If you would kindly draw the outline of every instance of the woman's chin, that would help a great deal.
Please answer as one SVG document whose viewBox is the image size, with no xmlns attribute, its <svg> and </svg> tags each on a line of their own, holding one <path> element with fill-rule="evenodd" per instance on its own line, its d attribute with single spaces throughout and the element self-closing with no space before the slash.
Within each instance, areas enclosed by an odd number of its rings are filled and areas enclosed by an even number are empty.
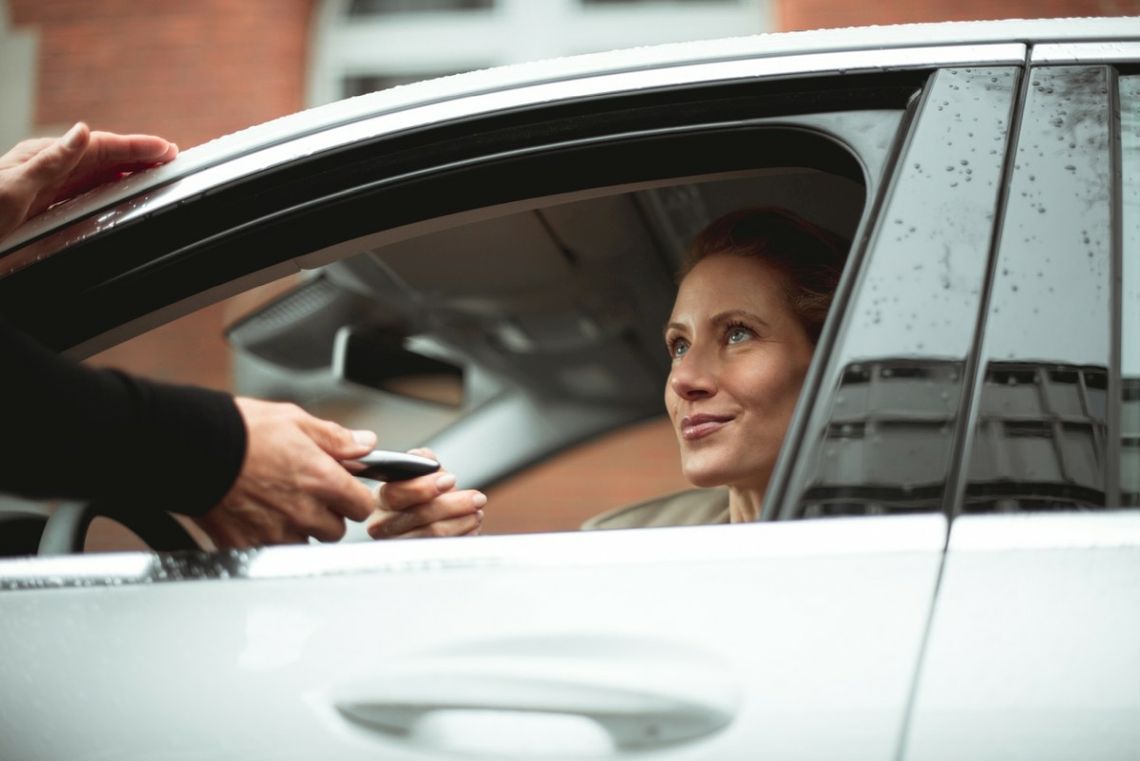
<svg viewBox="0 0 1140 761">
<path fill-rule="evenodd" d="M 740 488 L 765 488 L 771 469 L 770 463 L 758 462 L 742 467 L 738 457 L 730 456 L 725 457 L 691 456 L 687 458 L 682 456 L 682 474 L 693 486 L 701 488 L 710 488 L 726 486 L 732 486 Z"/>
<path fill-rule="evenodd" d="M 726 468 L 713 466 L 710 464 L 692 465 L 685 463 L 682 468 L 683 475 L 693 485 L 700 488 L 710 488 L 723 486 L 733 482 L 735 474 Z"/>
</svg>

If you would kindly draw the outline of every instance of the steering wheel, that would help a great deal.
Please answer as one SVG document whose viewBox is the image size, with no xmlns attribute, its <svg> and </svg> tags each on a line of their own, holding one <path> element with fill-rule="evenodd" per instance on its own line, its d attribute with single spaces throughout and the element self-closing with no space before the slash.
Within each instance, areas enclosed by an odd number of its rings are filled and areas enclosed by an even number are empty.
<svg viewBox="0 0 1140 761">
<path fill-rule="evenodd" d="M 119 523 L 137 535 L 154 551 L 165 552 L 188 550 L 202 550 L 197 542 L 175 518 L 165 511 L 127 511 L 97 502 L 68 502 L 60 505 L 47 520 L 39 541 L 38 554 L 42 556 L 83 553 L 88 527 L 97 516 L 107 517 Z"/>
</svg>

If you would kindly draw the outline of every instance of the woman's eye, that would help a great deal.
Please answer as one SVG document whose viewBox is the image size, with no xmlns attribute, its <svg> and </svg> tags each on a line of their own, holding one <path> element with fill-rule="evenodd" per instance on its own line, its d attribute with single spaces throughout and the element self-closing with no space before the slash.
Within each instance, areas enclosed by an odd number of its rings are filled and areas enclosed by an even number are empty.
<svg viewBox="0 0 1140 761">
<path fill-rule="evenodd" d="M 734 327 L 729 329 L 727 336 L 727 342 L 731 344 L 741 343 L 746 340 L 751 336 L 751 332 L 747 328 L 739 327 Z"/>
<path fill-rule="evenodd" d="M 686 340 L 678 338 L 673 340 L 670 344 L 669 348 L 672 358 L 680 358 L 686 353 L 689 347 L 688 343 Z"/>
</svg>

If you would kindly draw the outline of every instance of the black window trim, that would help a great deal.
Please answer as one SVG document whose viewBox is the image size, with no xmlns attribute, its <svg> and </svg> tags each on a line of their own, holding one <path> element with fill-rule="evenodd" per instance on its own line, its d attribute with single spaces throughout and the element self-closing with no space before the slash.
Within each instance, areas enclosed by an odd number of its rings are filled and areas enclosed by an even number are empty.
<svg viewBox="0 0 1140 761">
<path fill-rule="evenodd" d="M 951 474 L 953 481 L 953 500 L 946 505 L 949 520 L 968 514 L 964 508 L 970 477 L 970 455 L 976 435 L 985 375 L 981 368 L 997 270 L 1001 256 L 1001 242 L 1014 174 L 1017 170 L 1017 155 L 1023 132 L 1024 113 L 1030 99 L 1034 71 L 1049 68 L 1101 68 L 1106 71 L 1109 144 L 1109 214 L 1110 226 L 1109 259 L 1114 271 L 1110 277 L 1108 382 L 1106 404 L 1105 505 L 1120 507 L 1121 352 L 1120 347 L 1122 313 L 1121 266 L 1123 261 L 1122 196 L 1119 73 L 1114 65 L 1094 62 L 1060 61 L 1029 64 L 1033 51 L 1030 47 L 1011 125 L 1011 136 L 1006 155 L 1000 200 L 995 221 L 981 309 L 968 366 L 969 407 L 963 406 L 964 423 L 955 452 L 958 459 Z"/>
<path fill-rule="evenodd" d="M 706 89 L 703 95 L 689 91 L 667 93 L 669 102 L 661 106 L 659 92 L 652 98 L 620 98 L 615 110 L 595 114 L 580 103 L 561 104 L 546 111 L 528 112 L 530 121 L 520 126 L 517 112 L 461 125 L 446 125 L 433 132 L 366 142 L 213 191 L 198 199 L 78 244 L 68 250 L 0 280 L 0 313 L 58 351 L 84 345 L 98 336 L 169 304 L 191 300 L 236 279 L 247 278 L 308 252 L 258 254 L 256 238 L 242 253 L 242 267 L 225 260 L 226 271 L 208 276 L 186 269 L 212 248 L 279 222 L 284 212 L 293 218 L 314 208 L 353 203 L 345 196 L 361 196 L 361 188 L 386 186 L 419 175 L 450 183 L 470 167 L 485 166 L 489 155 L 502 165 L 531 155 L 549 159 L 557 151 L 578 150 L 594 141 L 604 148 L 616 139 L 647 140 L 669 135 L 706 134 L 711 130 L 755 129 L 767 122 L 793 126 L 796 115 L 855 110 L 898 110 L 922 80 L 912 71 L 843 77 L 798 78 Z M 113 318 L 81 324 L 60 316 L 53 321 L 44 294 L 70 302 L 74 314 L 90 312 L 93 298 L 113 302 L 123 312 Z M 739 109 L 743 97 L 755 112 L 773 107 L 761 96 L 772 92 L 781 114 L 727 121 L 708 118 L 707 110 Z M 261 202 L 269 210 L 239 232 L 224 225 L 235 206 Z M 476 155 L 441 163 L 431 150 L 447 139 Z M 270 202 L 272 195 L 292 192 L 300 184 L 311 196 L 300 203 Z M 656 122 L 664 114 L 677 123 L 648 131 L 630 128 Z M 72 293 L 59 293 L 57 284 L 63 281 L 81 283 Z M 324 242 L 322 246 L 359 236 L 359 230 Z M 528 188 L 523 197 L 543 196 L 548 190 Z M 862 82 L 863 94 L 838 85 Z M 500 151 L 487 151 L 491 144 L 514 140 Z M 433 208 L 423 219 L 450 213 Z M 610 183 L 594 179 L 585 186 L 600 187 Z M 172 241 L 172 225 L 183 238 Z M 312 184 L 324 182 L 327 187 L 313 191 Z M 824 98 L 839 89 L 836 99 Z M 666 175 L 687 174 L 672 169 Z"/>
<path fill-rule="evenodd" d="M 986 272 L 973 335 L 963 370 L 962 400 L 954 429 L 946 480 L 939 511 L 951 522 L 964 492 L 965 479 L 962 473 L 972 433 L 974 385 L 981 382 L 978 367 L 981 339 L 1008 191 L 1008 181 L 1015 161 L 1016 131 L 1019 127 L 1029 78 L 1026 70 L 1029 50 L 1020 66 L 1007 63 L 974 67 L 956 64 L 942 69 L 997 68 L 1016 70 L 1018 90 L 1012 99 L 1009 126 L 1010 139 L 1006 141 L 1000 187 L 994 202 L 994 217 L 986 255 Z M 828 356 L 835 350 L 841 322 L 860 286 L 860 274 L 866 267 L 875 230 L 882 224 L 885 204 L 898 180 L 900 163 L 915 132 L 918 117 L 931 96 L 931 83 L 938 70 L 931 74 L 920 94 L 909 102 L 905 126 L 897 137 L 876 197 L 860 227 L 846 268 L 816 351 L 817 356 Z M 776 464 L 761 520 L 794 520 L 800 518 L 798 493 L 793 482 L 795 464 L 807 450 L 811 411 L 822 404 L 829 404 L 836 390 L 822 388 L 826 362 L 813 362 L 784 447 Z"/>
<path fill-rule="evenodd" d="M 1107 450 L 1105 498 L 1107 507 L 1121 507 L 1121 479 L 1123 392 L 1122 365 L 1123 315 L 1123 252 L 1124 238 L 1122 112 L 1120 72 L 1116 67 L 1108 66 L 1109 157 L 1110 177 L 1110 257 L 1111 269 L 1109 365 L 1106 410 Z"/>
</svg>

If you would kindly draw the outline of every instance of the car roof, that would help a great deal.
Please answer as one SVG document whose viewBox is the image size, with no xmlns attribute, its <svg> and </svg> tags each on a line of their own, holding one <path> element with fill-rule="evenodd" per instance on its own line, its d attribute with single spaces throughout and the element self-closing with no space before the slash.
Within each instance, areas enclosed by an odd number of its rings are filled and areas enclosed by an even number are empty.
<svg viewBox="0 0 1140 761">
<path fill-rule="evenodd" d="M 48 210 L 0 244 L 0 255 L 124 200 L 204 170 L 304 136 L 362 120 L 465 97 L 577 79 L 695 65 L 816 54 L 977 45 L 1140 41 L 1140 18 L 1097 18 L 956 22 L 859 27 L 762 34 L 743 37 L 664 44 L 500 66 L 403 85 L 304 110 L 211 140 L 182 152 L 174 162 L 130 177 Z"/>
</svg>

